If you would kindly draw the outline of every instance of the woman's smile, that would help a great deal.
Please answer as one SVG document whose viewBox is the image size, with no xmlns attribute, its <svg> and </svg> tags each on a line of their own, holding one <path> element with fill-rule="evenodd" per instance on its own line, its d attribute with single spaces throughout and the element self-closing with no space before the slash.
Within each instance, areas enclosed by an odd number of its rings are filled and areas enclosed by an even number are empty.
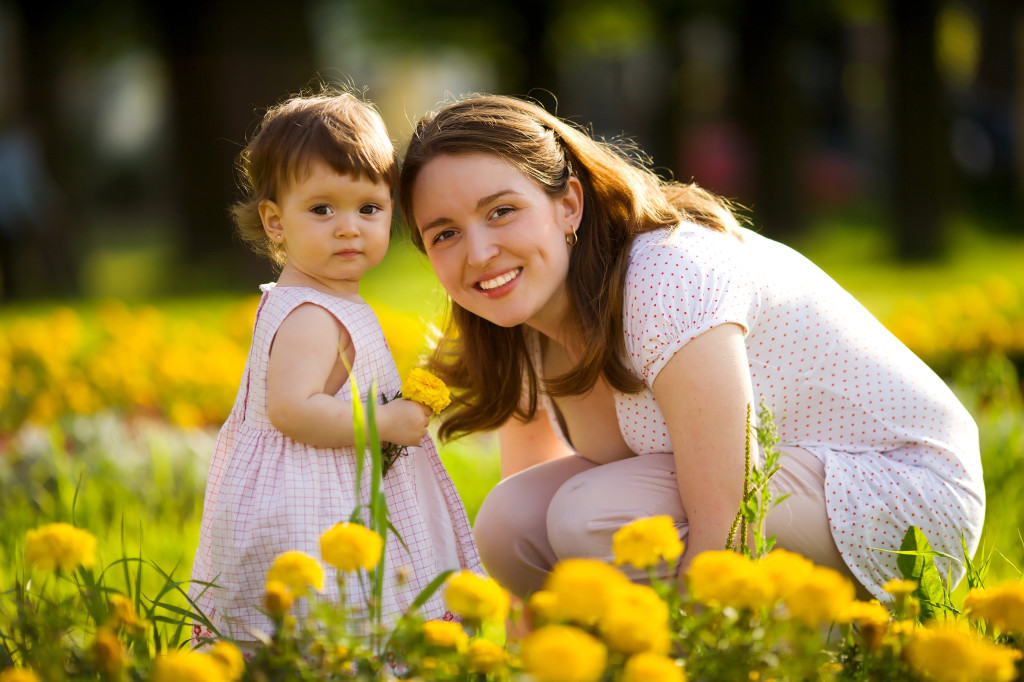
<svg viewBox="0 0 1024 682">
<path fill-rule="evenodd" d="M 496 292 L 500 289 L 506 290 L 505 286 L 517 278 L 522 271 L 521 267 L 497 276 L 493 278 L 478 282 L 475 286 L 487 293 Z"/>
</svg>

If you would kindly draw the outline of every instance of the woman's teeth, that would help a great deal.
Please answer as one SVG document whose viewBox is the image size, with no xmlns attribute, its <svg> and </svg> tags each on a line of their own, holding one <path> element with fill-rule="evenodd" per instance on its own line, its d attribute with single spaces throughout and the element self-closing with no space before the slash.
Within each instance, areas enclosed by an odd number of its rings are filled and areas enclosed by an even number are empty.
<svg viewBox="0 0 1024 682">
<path fill-rule="evenodd" d="M 505 284 L 514 279 L 521 271 L 521 267 L 489 280 L 478 283 L 479 288 L 486 291 L 496 288 Z"/>
</svg>

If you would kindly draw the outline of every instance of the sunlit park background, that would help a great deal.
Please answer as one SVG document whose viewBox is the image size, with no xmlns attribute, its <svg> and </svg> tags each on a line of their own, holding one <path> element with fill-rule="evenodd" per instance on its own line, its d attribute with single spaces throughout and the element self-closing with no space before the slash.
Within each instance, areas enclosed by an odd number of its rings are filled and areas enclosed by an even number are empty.
<svg viewBox="0 0 1024 682">
<path fill-rule="evenodd" d="M 415 120 L 449 94 L 488 92 L 529 96 L 603 137 L 634 139 L 663 174 L 698 182 L 741 203 L 755 229 L 802 250 L 840 281 L 955 387 L 980 424 L 989 498 L 985 544 L 997 551 L 991 571 L 1013 577 L 1024 563 L 1024 422 L 1020 378 L 1024 353 L 1024 10 L 1016 0 L 729 0 L 567 0 L 499 2 L 376 0 L 153 2 L 141 0 L 0 0 L 0 577 L 0 589 L 14 573 L 26 530 L 48 521 L 71 520 L 100 536 L 103 560 L 138 551 L 186 580 L 197 535 L 206 467 L 216 429 L 231 407 L 247 349 L 258 284 L 274 279 L 274 272 L 233 238 L 226 209 L 236 194 L 232 164 L 263 108 L 319 79 L 352 84 L 377 103 L 401 148 Z M 385 263 L 368 276 L 363 294 L 376 306 L 402 369 L 415 365 L 427 329 L 444 311 L 444 299 L 424 259 L 398 236 Z M 445 445 L 444 457 L 472 515 L 498 476 L 493 439 L 482 437 Z"/>
</svg>

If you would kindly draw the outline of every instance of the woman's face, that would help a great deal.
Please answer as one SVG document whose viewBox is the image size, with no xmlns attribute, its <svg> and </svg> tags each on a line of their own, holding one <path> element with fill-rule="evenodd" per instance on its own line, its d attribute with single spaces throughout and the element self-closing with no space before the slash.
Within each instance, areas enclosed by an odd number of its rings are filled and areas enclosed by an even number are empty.
<svg viewBox="0 0 1024 682">
<path fill-rule="evenodd" d="M 412 190 L 413 217 L 435 274 L 454 301 L 469 311 L 500 326 L 509 327 L 525 323 L 550 336 L 559 336 L 569 308 L 565 285 L 571 248 L 565 239 L 579 223 L 582 211 L 582 191 L 575 177 L 562 197 L 551 197 L 538 184 L 497 156 L 480 153 L 437 156 L 425 164 L 416 176 Z"/>
</svg>

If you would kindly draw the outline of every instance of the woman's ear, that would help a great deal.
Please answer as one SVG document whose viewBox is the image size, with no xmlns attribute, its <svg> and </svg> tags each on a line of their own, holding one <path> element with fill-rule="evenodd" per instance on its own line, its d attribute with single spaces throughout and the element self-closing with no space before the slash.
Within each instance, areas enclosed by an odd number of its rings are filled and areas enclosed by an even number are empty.
<svg viewBox="0 0 1024 682">
<path fill-rule="evenodd" d="M 560 200 L 563 211 L 563 216 L 566 221 L 567 235 L 576 231 L 580 224 L 582 217 L 584 202 L 583 188 L 577 177 L 570 177 L 563 195 Z"/>
<path fill-rule="evenodd" d="M 272 241 L 279 242 L 283 237 L 283 226 L 281 222 L 281 213 L 277 204 L 273 200 L 266 199 L 259 202 L 258 207 L 258 211 L 265 231 L 267 235 Z"/>
</svg>

